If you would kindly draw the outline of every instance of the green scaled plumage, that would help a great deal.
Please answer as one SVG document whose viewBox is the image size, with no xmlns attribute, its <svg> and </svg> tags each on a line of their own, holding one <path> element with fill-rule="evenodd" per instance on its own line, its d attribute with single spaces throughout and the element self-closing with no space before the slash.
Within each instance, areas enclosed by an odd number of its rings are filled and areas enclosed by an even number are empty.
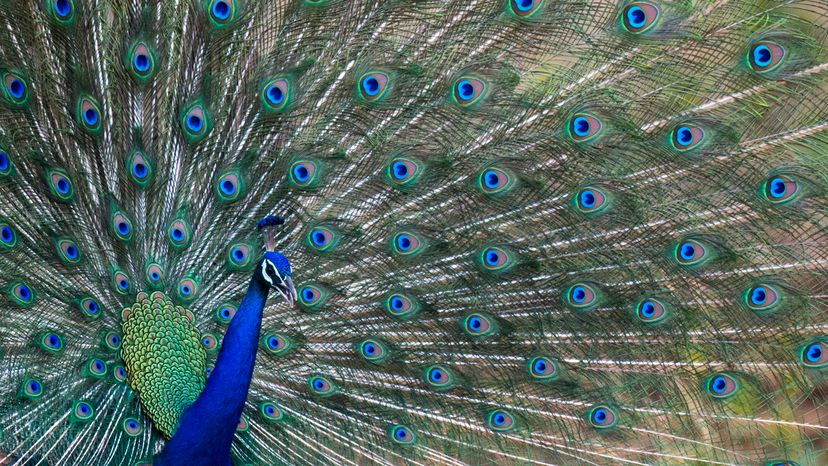
<svg viewBox="0 0 828 466">
<path fill-rule="evenodd" d="M 199 0 L 154 2 L 138 0 L 0 0 L 0 464 L 149 464 L 175 431 L 182 413 L 202 392 L 262 251 L 254 225 L 267 214 L 286 218 L 274 241 L 292 264 L 298 297 L 295 308 L 273 298 L 265 308 L 254 375 L 232 449 L 233 464 L 472 464 L 737 464 L 814 466 L 828 464 L 828 60 L 828 7 L 823 0 L 382 0 Z"/>
</svg>

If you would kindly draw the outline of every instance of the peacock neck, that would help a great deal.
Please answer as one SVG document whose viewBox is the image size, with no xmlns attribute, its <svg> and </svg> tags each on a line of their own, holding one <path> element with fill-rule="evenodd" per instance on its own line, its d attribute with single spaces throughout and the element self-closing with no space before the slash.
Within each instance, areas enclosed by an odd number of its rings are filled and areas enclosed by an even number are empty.
<svg viewBox="0 0 828 466">
<path fill-rule="evenodd" d="M 201 395 L 182 415 L 178 429 L 156 461 L 156 464 L 230 464 L 230 448 L 246 399 L 255 363 L 263 309 L 270 289 L 254 277 L 243 300 L 225 333 L 215 367 Z"/>
</svg>

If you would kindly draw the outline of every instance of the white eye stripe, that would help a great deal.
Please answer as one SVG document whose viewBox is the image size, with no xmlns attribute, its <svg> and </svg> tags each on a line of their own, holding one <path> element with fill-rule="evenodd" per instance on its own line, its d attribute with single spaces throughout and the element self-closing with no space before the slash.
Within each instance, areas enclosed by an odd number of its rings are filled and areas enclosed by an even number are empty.
<svg viewBox="0 0 828 466">
<path fill-rule="evenodd" d="M 270 276 L 267 270 L 268 265 L 272 266 L 274 264 L 268 260 L 266 260 L 262 262 L 262 275 L 268 282 L 272 287 L 273 284 L 273 280 Z M 275 271 L 275 266 L 274 269 Z"/>
</svg>

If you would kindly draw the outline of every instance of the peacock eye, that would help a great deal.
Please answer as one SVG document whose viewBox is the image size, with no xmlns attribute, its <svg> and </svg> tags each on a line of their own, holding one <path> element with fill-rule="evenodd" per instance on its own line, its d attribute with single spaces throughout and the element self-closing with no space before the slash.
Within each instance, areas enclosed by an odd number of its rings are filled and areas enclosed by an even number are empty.
<svg viewBox="0 0 828 466">
<path fill-rule="evenodd" d="M 687 239 L 677 244 L 674 250 L 674 256 L 676 261 L 680 264 L 684 266 L 692 267 L 700 265 L 705 262 L 710 258 L 710 251 L 699 241 L 692 239 Z"/>
<path fill-rule="evenodd" d="M 712 398 L 723 399 L 733 396 L 739 388 L 739 384 L 737 380 L 729 374 L 723 373 L 718 373 L 708 378 L 705 384 L 706 391 Z"/>
<path fill-rule="evenodd" d="M 75 421 L 87 421 L 91 420 L 94 416 L 94 409 L 90 403 L 81 401 L 77 401 L 79 402 L 75 402 L 72 408 L 72 419 Z"/>
<path fill-rule="evenodd" d="M 307 244 L 315 251 L 322 253 L 331 251 L 338 244 L 340 236 L 337 232 L 327 227 L 320 226 L 309 229 L 306 240 Z"/>
<path fill-rule="evenodd" d="M 453 97 L 455 101 L 463 107 L 470 107 L 479 102 L 480 102 L 486 91 L 486 86 L 485 82 L 477 78 L 469 76 L 464 76 L 455 81 L 453 88 Z"/>
<path fill-rule="evenodd" d="M 743 299 L 743 304 L 751 310 L 758 313 L 765 313 L 770 312 L 777 308 L 780 303 L 780 293 L 771 285 L 763 283 L 759 283 L 746 290 Z"/>
<path fill-rule="evenodd" d="M 385 343 L 377 339 L 372 338 L 362 341 L 358 346 L 358 351 L 361 356 L 369 362 L 376 364 L 385 361 L 389 356 L 389 351 Z"/>
<path fill-rule="evenodd" d="M 581 212 L 588 215 L 595 214 L 605 210 L 608 205 L 608 196 L 600 189 L 592 187 L 586 187 L 579 190 L 576 194 L 574 199 L 576 208 Z"/>
<path fill-rule="evenodd" d="M 180 281 L 177 288 L 177 293 L 179 298 L 187 302 L 192 301 L 196 297 L 199 290 L 197 282 L 191 278 L 185 278 Z"/>
<path fill-rule="evenodd" d="M 38 379 L 34 378 L 24 378 L 21 385 L 20 393 L 25 397 L 31 400 L 35 400 L 40 398 L 43 394 L 44 387 L 42 381 Z"/>
<path fill-rule="evenodd" d="M 78 122 L 84 130 L 92 134 L 96 134 L 99 133 L 102 127 L 102 121 L 100 107 L 97 101 L 90 96 L 86 95 L 79 98 L 76 110 L 77 114 L 76 117 Z"/>
<path fill-rule="evenodd" d="M 747 58 L 750 66 L 756 73 L 767 73 L 777 68 L 782 62 L 787 52 L 784 47 L 774 42 L 768 41 L 760 41 L 753 44 L 749 49 Z"/>
<path fill-rule="evenodd" d="M 23 307 L 28 307 L 35 301 L 35 292 L 30 286 L 22 282 L 15 282 L 11 284 L 9 291 L 10 296 L 17 305 Z"/>
<path fill-rule="evenodd" d="M 430 387 L 439 391 L 451 389 L 455 384 L 455 377 L 453 371 L 443 366 L 437 365 L 426 368 L 425 373 L 425 381 Z"/>
<path fill-rule="evenodd" d="M 72 180 L 64 171 L 55 169 L 50 171 L 47 176 L 49 183 L 50 190 L 57 200 L 67 202 L 74 196 L 74 186 Z"/>
<path fill-rule="evenodd" d="M 3 92 L 6 99 L 9 103 L 16 106 L 20 106 L 26 103 L 28 99 L 28 87 L 23 77 L 13 72 L 6 72 L 3 76 Z"/>
<path fill-rule="evenodd" d="M 573 116 L 570 120 L 568 126 L 569 135 L 577 142 L 584 142 L 596 138 L 601 132 L 603 125 L 601 121 L 596 116 L 585 113 L 581 113 Z"/>
<path fill-rule="evenodd" d="M 98 303 L 94 299 L 86 297 L 82 299 L 79 306 L 82 313 L 86 316 L 94 319 L 100 317 L 100 307 Z"/>
<path fill-rule="evenodd" d="M 191 239 L 191 231 L 189 225 L 182 219 L 176 219 L 169 225 L 167 232 L 167 238 L 171 246 L 176 249 L 181 249 L 189 246 Z"/>
<path fill-rule="evenodd" d="M 515 418 L 509 411 L 502 409 L 495 409 L 497 410 L 490 411 L 487 416 L 487 423 L 490 429 L 499 432 L 509 431 L 515 427 Z"/>
<path fill-rule="evenodd" d="M 800 193 L 800 185 L 791 177 L 786 175 L 780 174 L 768 178 L 764 183 L 762 189 L 763 197 L 770 202 L 777 205 L 788 203 L 798 198 Z"/>
<path fill-rule="evenodd" d="M 81 252 L 74 241 L 67 239 L 60 239 L 56 241 L 56 245 L 60 260 L 65 264 L 70 265 L 74 265 L 81 262 Z"/>
<path fill-rule="evenodd" d="M 389 76 L 380 72 L 370 72 L 372 73 L 367 73 L 360 78 L 358 88 L 360 96 L 365 100 L 370 102 L 379 100 L 385 95 L 389 82 Z"/>
<path fill-rule="evenodd" d="M 140 83 L 145 82 L 153 76 L 156 66 L 154 53 L 146 43 L 142 42 L 137 42 L 133 47 L 129 55 L 130 57 L 128 69 L 132 72 L 133 79 Z"/>
<path fill-rule="evenodd" d="M 324 376 L 320 375 L 315 375 L 310 377 L 308 382 L 312 393 L 313 394 L 319 397 L 326 397 L 331 395 L 336 392 L 336 386 L 328 379 Z"/>
<path fill-rule="evenodd" d="M 180 124 L 186 139 L 190 143 L 195 143 L 203 139 L 209 133 L 212 128 L 212 122 L 210 116 L 205 107 L 200 101 L 196 101 L 184 109 L 181 114 L 180 120 Z"/>
<path fill-rule="evenodd" d="M 289 171 L 291 184 L 292 184 L 300 188 L 310 189 L 315 187 L 319 182 L 321 175 L 321 167 L 322 166 L 311 160 L 296 160 L 291 166 Z"/>
<path fill-rule="evenodd" d="M 61 352 L 64 348 L 64 342 L 61 336 L 57 334 L 52 332 L 48 332 L 43 334 L 40 338 L 40 344 L 41 348 L 51 353 L 57 353 Z"/>
<path fill-rule="evenodd" d="M 106 363 L 102 360 L 97 358 L 92 358 L 87 361 L 86 367 L 87 372 L 88 370 L 88 375 L 97 378 L 103 377 L 107 371 L 107 367 Z"/>
<path fill-rule="evenodd" d="M 391 249 L 393 253 L 400 256 L 411 257 L 418 255 L 422 251 L 424 244 L 420 239 L 419 235 L 410 231 L 401 231 L 396 233 L 395 233 L 391 239 Z"/>
<path fill-rule="evenodd" d="M 648 324 L 654 324 L 663 321 L 667 316 L 667 309 L 663 302 L 653 299 L 644 299 L 637 304 L 636 309 L 636 317 L 642 322 Z"/>
<path fill-rule="evenodd" d="M 509 7 L 511 12 L 521 18 L 527 18 L 533 15 L 538 11 L 544 0 L 509 0 Z"/>
<path fill-rule="evenodd" d="M 660 10 L 655 4 L 644 1 L 637 1 L 630 4 L 623 10 L 622 19 L 622 25 L 628 31 L 635 34 L 640 34 L 652 28 L 656 23 L 660 15 Z"/>
<path fill-rule="evenodd" d="M 165 275 L 163 269 L 160 264 L 154 263 L 148 263 L 145 274 L 145 278 L 148 284 L 153 288 L 158 288 L 162 287 L 164 283 L 164 279 Z"/>
<path fill-rule="evenodd" d="M 288 106 L 290 86 L 286 78 L 276 78 L 264 84 L 262 89 L 262 93 L 261 97 L 264 104 L 265 110 L 272 112 L 281 112 Z"/>
<path fill-rule="evenodd" d="M 235 314 L 237 310 L 237 306 L 233 304 L 229 303 L 223 303 L 218 306 L 215 312 L 215 317 L 218 322 L 222 324 L 227 324 L 231 321 Z"/>
<path fill-rule="evenodd" d="M 544 382 L 556 380 L 559 376 L 560 372 L 560 368 L 557 362 L 546 356 L 537 356 L 530 359 L 528 363 L 529 374 L 536 380 Z"/>
<path fill-rule="evenodd" d="M 116 238 L 122 241 L 130 241 L 133 236 L 132 222 L 124 212 L 120 211 L 116 211 L 112 216 L 110 226 Z"/>
<path fill-rule="evenodd" d="M 4 177 L 10 175 L 12 172 L 13 164 L 11 158 L 6 150 L 0 147 L 0 177 Z"/>
<path fill-rule="evenodd" d="M 588 413 L 587 417 L 591 426 L 597 429 L 608 429 L 613 427 L 617 424 L 618 418 L 616 412 L 610 407 L 603 405 L 599 405 L 592 408 Z"/>
<path fill-rule="evenodd" d="M 51 0 L 48 4 L 53 17 L 59 24 L 67 24 L 73 20 L 75 8 L 73 0 Z"/>
<path fill-rule="evenodd" d="M 599 304 L 599 294 L 597 289 L 592 285 L 585 283 L 576 283 L 567 289 L 564 299 L 565 304 L 576 310 L 581 311 L 591 310 Z"/>
<path fill-rule="evenodd" d="M 137 419 L 129 417 L 125 419 L 122 423 L 122 428 L 128 436 L 133 437 L 140 435 L 142 431 L 142 427 L 140 423 Z"/>
<path fill-rule="evenodd" d="M 113 331 L 109 331 L 104 335 L 103 342 L 106 347 L 111 350 L 116 351 L 121 347 L 122 340 L 121 336 L 117 333 Z"/>
<path fill-rule="evenodd" d="M 233 21 L 236 15 L 236 5 L 234 0 L 213 0 L 209 7 L 209 15 L 214 25 L 218 27 L 223 26 Z"/>
<path fill-rule="evenodd" d="M 282 356 L 293 348 L 294 342 L 288 336 L 281 333 L 276 332 L 274 333 L 267 333 L 262 340 L 264 348 L 271 354 L 275 356 Z"/>
<path fill-rule="evenodd" d="M 483 170 L 478 176 L 478 186 L 485 194 L 502 194 L 510 190 L 513 186 L 515 182 L 515 178 L 506 171 L 497 167 L 490 167 Z"/>
<path fill-rule="evenodd" d="M 394 158 L 389 164 L 387 171 L 387 177 L 394 183 L 402 186 L 412 184 L 418 179 L 421 171 L 421 167 L 419 163 L 413 159 L 403 158 Z"/>
<path fill-rule="evenodd" d="M 706 135 L 704 129 L 698 126 L 687 123 L 676 126 L 671 133 L 670 140 L 673 148 L 679 151 L 687 151 L 698 147 L 704 140 Z"/>
<path fill-rule="evenodd" d="M 515 262 L 512 252 L 503 247 L 495 246 L 485 247 L 480 253 L 479 258 L 480 263 L 485 270 L 492 272 L 504 272 L 515 266 Z"/>
<path fill-rule="evenodd" d="M 17 241 L 17 236 L 13 228 L 8 224 L 0 220 L 0 246 L 3 249 L 10 249 L 16 245 Z"/>
<path fill-rule="evenodd" d="M 398 444 L 403 445 L 411 445 L 416 441 L 416 437 L 413 431 L 409 428 L 405 426 L 399 425 L 394 425 L 390 431 L 390 436 L 393 441 Z"/>
<path fill-rule="evenodd" d="M 216 182 L 215 187 L 219 200 L 229 203 L 236 201 L 244 194 L 244 184 L 243 179 L 238 171 L 229 171 L 220 175 Z"/>
<path fill-rule="evenodd" d="M 127 377 L 126 369 L 124 367 L 119 365 L 114 368 L 113 371 L 114 378 L 119 382 L 123 382 L 126 381 Z"/>
<path fill-rule="evenodd" d="M 259 411 L 267 421 L 272 422 L 278 422 L 283 420 L 284 415 L 282 411 L 276 403 L 268 401 L 261 403 Z"/>
<path fill-rule="evenodd" d="M 461 325 L 466 334 L 473 337 L 488 337 L 497 333 L 499 329 L 496 321 L 487 315 L 480 313 L 472 313 L 461 319 Z"/>
<path fill-rule="evenodd" d="M 227 258 L 228 264 L 231 270 L 241 270 L 249 268 L 252 265 L 251 246 L 245 243 L 236 243 L 228 246 L 227 251 Z M 268 269 L 270 273 L 270 265 Z"/>
<path fill-rule="evenodd" d="M 127 162 L 127 167 L 130 177 L 135 184 L 142 187 L 147 185 L 151 181 L 153 172 L 153 167 L 148 157 L 140 151 L 136 151 L 131 156 Z"/>
<path fill-rule="evenodd" d="M 113 286 L 115 290 L 118 294 L 125 295 L 129 293 L 131 289 L 131 281 L 129 277 L 123 271 L 117 270 L 113 273 Z"/>
<path fill-rule="evenodd" d="M 406 294 L 399 292 L 388 294 L 385 301 L 385 311 L 392 317 L 403 320 L 409 320 L 415 316 L 420 310 L 420 305 L 418 301 L 412 297 Z"/>
<path fill-rule="evenodd" d="M 828 345 L 825 341 L 816 341 L 803 346 L 800 352 L 800 361 L 802 365 L 808 368 L 823 368 L 828 366 Z"/>
</svg>

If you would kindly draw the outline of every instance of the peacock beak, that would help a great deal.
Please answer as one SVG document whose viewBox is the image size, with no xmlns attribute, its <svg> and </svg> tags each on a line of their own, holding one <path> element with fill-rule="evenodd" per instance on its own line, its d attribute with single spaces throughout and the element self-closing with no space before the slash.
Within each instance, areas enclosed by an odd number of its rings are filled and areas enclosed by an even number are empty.
<svg viewBox="0 0 828 466">
<path fill-rule="evenodd" d="M 279 274 L 278 277 L 281 282 L 274 284 L 273 288 L 275 288 L 289 304 L 293 305 L 297 299 L 297 292 L 290 276 L 284 276 L 284 277 Z"/>
</svg>

